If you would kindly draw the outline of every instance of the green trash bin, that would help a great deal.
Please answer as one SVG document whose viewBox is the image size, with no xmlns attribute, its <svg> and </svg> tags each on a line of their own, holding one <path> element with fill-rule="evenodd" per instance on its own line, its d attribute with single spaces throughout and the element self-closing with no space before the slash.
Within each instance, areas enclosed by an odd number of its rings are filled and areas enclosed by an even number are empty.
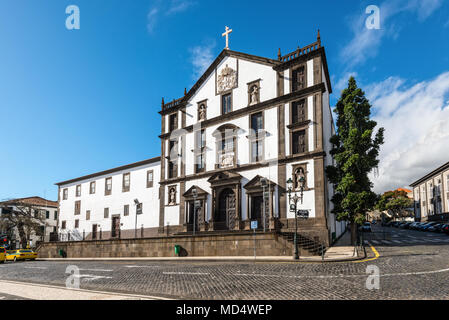
<svg viewBox="0 0 449 320">
<path fill-rule="evenodd" d="M 180 255 L 181 246 L 179 245 L 175 245 L 174 247 L 175 251 L 175 255 L 178 256 Z"/>
</svg>

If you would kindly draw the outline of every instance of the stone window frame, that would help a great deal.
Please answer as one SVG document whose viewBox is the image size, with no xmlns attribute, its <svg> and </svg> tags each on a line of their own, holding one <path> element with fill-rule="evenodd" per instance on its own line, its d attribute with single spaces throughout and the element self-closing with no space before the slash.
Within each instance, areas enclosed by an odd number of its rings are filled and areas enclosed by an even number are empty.
<svg viewBox="0 0 449 320">
<path fill-rule="evenodd" d="M 68 200 L 68 188 L 64 188 L 63 191 L 63 200 Z"/>
<path fill-rule="evenodd" d="M 130 211 L 129 208 L 130 210 L 130 205 L 128 204 L 126 205 L 124 205 L 124 215 L 125 217 L 130 215 Z"/>
<path fill-rule="evenodd" d="M 237 128 L 232 129 L 226 128 L 222 129 L 224 130 L 219 130 L 215 135 L 214 133 L 216 148 L 216 160 L 215 169 L 230 169 L 238 167 L 237 161 L 238 157 L 237 153 L 238 151 L 238 147 L 237 145 L 238 141 L 238 137 Z M 225 139 L 226 141 L 226 131 L 229 130 L 233 130 L 233 136 L 232 134 L 233 142 L 233 151 L 234 155 L 233 166 L 225 167 L 221 167 L 219 159 L 220 160 L 221 155 L 225 154 L 222 149 L 222 144 Z"/>
<path fill-rule="evenodd" d="M 96 181 L 92 181 L 90 184 L 89 191 L 90 194 L 92 195 L 96 193 Z"/>
<path fill-rule="evenodd" d="M 179 175 L 179 138 L 175 138 L 177 139 L 169 139 L 168 142 L 168 159 L 167 171 L 168 179 L 173 179 L 178 177 Z M 172 149 L 175 148 L 176 146 L 176 157 L 175 161 L 171 161 L 171 157 Z M 173 166 L 173 168 L 171 171 L 171 166 Z M 173 142 L 173 147 L 172 145 Z"/>
<path fill-rule="evenodd" d="M 86 221 L 90 221 L 91 217 L 91 210 L 87 210 L 86 213 Z"/>
<path fill-rule="evenodd" d="M 234 101 L 233 94 L 233 89 L 222 92 L 220 95 L 220 112 L 221 116 L 225 116 L 228 114 L 233 112 L 234 111 L 234 107 L 233 105 Z M 230 96 L 230 109 L 228 112 L 224 113 L 223 112 L 223 98 L 228 95 Z"/>
<path fill-rule="evenodd" d="M 75 201 L 74 214 L 75 215 L 80 215 L 81 213 L 81 200 L 77 200 L 79 201 Z"/>
<path fill-rule="evenodd" d="M 207 114 L 208 104 L 207 106 L 208 99 L 204 99 L 206 100 L 199 101 L 197 104 L 197 121 L 199 122 L 207 120 Z M 202 106 L 204 106 L 205 110 L 205 118 L 203 119 L 200 118 L 200 111 Z"/>
<path fill-rule="evenodd" d="M 265 161 L 265 139 L 266 135 L 265 128 L 265 114 L 264 110 L 263 110 L 249 114 L 249 121 L 250 135 L 248 136 L 249 142 L 249 162 L 252 163 L 257 163 Z M 252 117 L 258 114 L 262 114 L 262 130 L 255 132 L 255 136 L 253 133 L 252 121 Z M 254 161 L 253 156 L 253 149 L 252 147 L 254 142 L 257 142 L 260 141 L 262 145 L 262 155 L 261 159 L 256 159 L 258 160 Z"/>
<path fill-rule="evenodd" d="M 76 188 L 76 193 L 75 191 L 76 197 L 81 197 L 81 191 L 82 193 L 81 189 L 82 191 L 82 185 L 80 184 L 78 185 L 76 185 L 75 190 Z"/>
<path fill-rule="evenodd" d="M 105 178 L 105 196 L 110 196 L 112 194 L 112 177 L 107 177 L 109 178 Z M 108 181 L 110 181 L 111 182 L 110 185 L 110 190 L 108 190 Z"/>
<path fill-rule="evenodd" d="M 303 126 L 300 126 L 294 129 L 290 129 L 290 154 L 293 155 L 297 155 L 304 154 L 308 152 L 309 152 L 309 143 L 308 139 L 309 139 L 308 125 L 307 124 Z M 305 150 L 304 152 L 294 153 L 293 148 L 293 137 L 295 133 L 300 132 L 300 131 L 304 131 L 305 132 L 304 136 L 305 142 Z"/>
<path fill-rule="evenodd" d="M 206 170 L 206 150 L 207 142 L 206 133 L 206 129 L 199 129 L 201 130 L 194 131 L 194 150 L 192 150 L 194 154 L 194 171 L 196 174 L 199 173 L 204 173 Z M 203 163 L 204 165 L 202 169 L 198 169 L 198 165 L 196 162 L 197 157 L 201 155 L 202 157 Z M 198 144 L 198 139 L 197 135 L 201 132 L 201 138 L 202 144 L 200 147 Z M 204 133 L 204 140 L 202 138 Z"/>
<path fill-rule="evenodd" d="M 300 125 L 308 122 L 309 121 L 308 102 L 308 97 L 303 97 L 303 98 L 293 101 L 289 103 L 290 113 L 290 127 L 292 127 Z M 301 103 L 299 102 L 304 101 L 304 106 L 305 120 L 303 121 L 297 122 L 293 122 L 293 112 L 294 104 L 297 103 Z"/>
<path fill-rule="evenodd" d="M 153 188 L 154 186 L 154 170 L 148 170 L 147 173 L 147 188 Z M 151 180 L 149 179 L 150 175 L 151 173 Z"/>
<path fill-rule="evenodd" d="M 307 74 L 308 70 L 307 66 L 307 62 L 303 62 L 294 66 L 289 69 L 290 87 L 290 93 L 291 93 L 306 89 L 308 86 L 308 79 Z M 298 89 L 294 91 L 294 87 L 293 76 L 294 72 L 303 67 L 304 67 L 304 80 L 305 84 L 303 88 Z"/>
<path fill-rule="evenodd" d="M 308 163 L 300 163 L 292 165 L 292 171 L 291 176 L 292 180 L 296 185 L 296 171 L 300 168 L 302 168 L 304 171 L 305 184 L 304 191 L 309 191 L 314 190 L 314 187 L 309 187 L 308 174 L 309 174 L 308 167 Z M 295 185 L 294 186 L 294 190 L 299 191 L 299 189 L 295 189 L 298 187 Z"/>
<path fill-rule="evenodd" d="M 254 105 L 261 103 L 261 94 L 260 96 L 261 87 L 260 83 L 262 79 L 258 79 L 251 82 L 247 83 L 247 87 L 248 87 L 247 91 L 248 99 L 248 107 L 252 105 L 250 105 L 251 101 L 251 91 L 252 87 L 257 86 L 258 90 L 257 97 L 257 103 L 253 104 Z"/>
<path fill-rule="evenodd" d="M 179 204 L 177 200 L 178 190 L 178 186 L 176 185 L 172 185 L 167 187 L 168 194 L 167 198 L 168 202 L 167 203 L 167 207 L 171 207 L 178 206 Z M 175 191 L 175 202 L 174 204 L 170 204 L 170 192 L 173 188 Z"/>
<path fill-rule="evenodd" d="M 177 111 L 168 115 L 168 132 L 172 132 L 178 129 L 179 127 L 179 116 Z M 174 123 L 174 127 L 172 127 L 172 118 L 173 116 L 176 117 L 176 121 Z"/>
<path fill-rule="evenodd" d="M 131 180 L 131 173 L 129 172 L 125 173 L 124 173 L 122 177 L 122 192 L 124 193 L 126 192 L 130 192 Z M 128 182 L 128 186 L 125 185 L 125 179 L 127 176 L 129 177 Z"/>
<path fill-rule="evenodd" d="M 109 219 L 109 208 L 104 208 L 104 219 Z"/>
</svg>

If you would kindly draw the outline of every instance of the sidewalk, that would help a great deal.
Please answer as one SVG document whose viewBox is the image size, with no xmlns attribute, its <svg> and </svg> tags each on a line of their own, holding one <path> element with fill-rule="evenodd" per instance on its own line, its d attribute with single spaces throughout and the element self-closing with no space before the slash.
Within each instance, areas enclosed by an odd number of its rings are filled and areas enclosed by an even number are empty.
<svg viewBox="0 0 449 320">
<path fill-rule="evenodd" d="M 107 292 L 76 289 L 68 289 L 63 287 L 47 285 L 24 283 L 20 282 L 0 280 L 0 295 L 3 294 L 34 300 L 167 300 L 163 298 L 139 295 L 125 294 L 118 294 Z"/>
<path fill-rule="evenodd" d="M 330 248 L 326 251 L 325 260 L 329 260 L 332 261 L 333 259 L 346 260 L 355 260 L 360 259 L 365 257 L 363 256 L 357 256 L 357 250 L 351 244 L 351 233 L 348 229 L 343 236 Z"/>
</svg>

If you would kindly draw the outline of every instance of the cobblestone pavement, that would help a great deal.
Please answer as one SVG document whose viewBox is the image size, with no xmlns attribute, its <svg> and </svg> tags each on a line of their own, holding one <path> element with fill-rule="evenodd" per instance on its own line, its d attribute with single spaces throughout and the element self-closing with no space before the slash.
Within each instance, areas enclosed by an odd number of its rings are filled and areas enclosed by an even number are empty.
<svg viewBox="0 0 449 320">
<path fill-rule="evenodd" d="M 449 249 L 448 236 L 441 234 L 424 233 L 416 231 L 376 228 L 369 241 L 381 255 L 374 261 L 318 264 L 314 263 L 219 263 L 191 262 L 187 263 L 167 262 L 53 262 L 45 261 L 9 263 L 0 266 L 0 279 L 59 285 L 63 286 L 67 280 L 66 268 L 70 265 L 77 265 L 80 269 L 81 289 L 87 289 L 158 296 L 171 298 L 208 300 L 213 299 L 268 299 L 291 300 L 324 299 L 338 300 L 357 299 L 449 299 Z M 371 291 L 366 288 L 368 266 L 377 266 L 380 272 L 380 289 Z M 395 242 L 383 243 L 384 239 L 396 239 L 402 243 Z M 373 257 L 372 250 L 367 245 L 367 252 Z"/>
</svg>

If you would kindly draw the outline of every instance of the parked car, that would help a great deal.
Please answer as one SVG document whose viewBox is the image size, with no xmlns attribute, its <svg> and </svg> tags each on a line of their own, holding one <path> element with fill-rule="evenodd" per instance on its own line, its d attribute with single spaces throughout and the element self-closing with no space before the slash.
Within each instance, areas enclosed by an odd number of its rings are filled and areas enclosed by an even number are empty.
<svg viewBox="0 0 449 320">
<path fill-rule="evenodd" d="M 443 228 L 443 232 L 449 235 L 449 224 L 446 224 Z"/>
<path fill-rule="evenodd" d="M 37 253 L 30 249 L 20 249 L 18 250 L 13 250 L 8 252 L 6 258 L 7 261 L 12 261 L 16 262 L 17 261 L 32 260 L 36 260 L 37 256 Z"/>
<path fill-rule="evenodd" d="M 371 224 L 369 222 L 365 222 L 359 229 L 360 231 L 365 232 L 372 232 Z"/>
<path fill-rule="evenodd" d="M 403 229 L 408 229 L 412 222 L 403 222 L 405 223 L 401 223 L 399 227 Z"/>
<path fill-rule="evenodd" d="M 421 228 L 421 231 L 432 231 L 428 229 L 433 228 L 433 226 L 437 224 L 436 222 L 430 222 L 426 224 Z"/>
<path fill-rule="evenodd" d="M 0 247 L 0 264 L 3 264 L 5 262 L 6 258 L 6 249 L 4 247 Z"/>
</svg>

